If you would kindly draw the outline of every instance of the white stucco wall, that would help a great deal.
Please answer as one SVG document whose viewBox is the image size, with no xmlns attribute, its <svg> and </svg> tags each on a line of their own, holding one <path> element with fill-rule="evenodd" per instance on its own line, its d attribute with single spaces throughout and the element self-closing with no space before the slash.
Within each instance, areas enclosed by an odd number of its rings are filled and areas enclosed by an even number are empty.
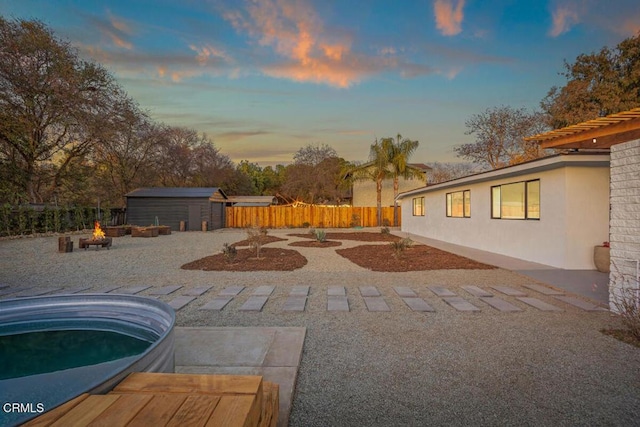
<svg viewBox="0 0 640 427">
<path fill-rule="evenodd" d="M 491 179 L 483 182 L 469 182 L 440 189 L 428 187 L 422 194 L 411 194 L 402 198 L 402 230 L 418 235 L 566 269 L 594 269 L 593 258 L 593 246 L 608 240 L 609 204 L 609 168 L 607 163 L 598 166 L 564 165 L 562 156 L 546 163 L 547 170 L 527 170 L 526 165 L 519 169 L 505 169 L 505 176 L 500 177 L 500 171 L 492 171 Z M 540 220 L 511 220 L 491 218 L 491 186 L 535 179 L 540 179 Z M 446 193 L 471 189 L 471 218 L 448 218 L 445 211 Z M 412 216 L 412 198 L 425 196 L 426 216 Z M 529 169 L 536 167 L 534 162 Z"/>
<path fill-rule="evenodd" d="M 616 312 L 615 299 L 623 294 L 622 289 L 637 289 L 640 285 L 637 281 L 637 270 L 640 259 L 640 140 L 636 140 L 621 144 L 611 146 L 611 170 L 610 193 L 611 213 L 610 228 L 611 262 L 610 285 L 610 308 Z"/>
</svg>

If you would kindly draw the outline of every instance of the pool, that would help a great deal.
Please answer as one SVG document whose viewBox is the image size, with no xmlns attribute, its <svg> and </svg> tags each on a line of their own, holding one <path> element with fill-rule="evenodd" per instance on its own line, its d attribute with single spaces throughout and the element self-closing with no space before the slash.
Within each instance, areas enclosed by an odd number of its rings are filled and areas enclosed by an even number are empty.
<svg viewBox="0 0 640 427">
<path fill-rule="evenodd" d="M 174 372 L 174 334 L 175 314 L 172 308 L 160 301 L 138 296 L 102 294 L 74 294 L 14 299 L 0 301 L 0 338 L 0 371 L 0 426 L 19 424 L 37 416 L 82 393 L 103 393 L 109 391 L 131 372 Z M 24 348 L 24 358 L 15 353 L 22 347 L 14 344 L 19 340 L 23 347 L 28 338 L 38 345 L 39 350 Z M 50 339 L 50 354 L 41 354 L 47 347 L 46 339 Z M 99 344 L 108 338 L 118 343 Z M 80 342 L 74 338 L 74 333 L 81 337 Z"/>
</svg>

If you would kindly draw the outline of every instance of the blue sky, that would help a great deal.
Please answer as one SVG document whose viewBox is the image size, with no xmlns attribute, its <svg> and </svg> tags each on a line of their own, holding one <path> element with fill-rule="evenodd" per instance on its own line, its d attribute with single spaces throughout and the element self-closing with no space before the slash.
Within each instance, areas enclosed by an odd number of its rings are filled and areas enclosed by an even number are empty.
<svg viewBox="0 0 640 427">
<path fill-rule="evenodd" d="M 398 0 L 131 0 L 122 1 L 50 0 L 0 0 L 0 14 L 6 18 L 40 19 L 61 37 L 72 42 L 84 56 L 105 65 L 133 98 L 159 122 L 193 128 L 206 133 L 223 153 L 238 161 L 245 159 L 263 166 L 291 162 L 294 151 L 310 143 L 329 144 L 348 160 L 365 161 L 374 138 L 401 135 L 421 142 L 413 162 L 456 161 L 453 146 L 474 140 L 466 134 L 465 119 L 490 107 L 505 105 L 535 109 L 552 85 L 563 85 L 563 60 L 574 61 L 577 55 L 613 46 L 640 31 L 640 6 L 636 0 Z"/>
</svg>

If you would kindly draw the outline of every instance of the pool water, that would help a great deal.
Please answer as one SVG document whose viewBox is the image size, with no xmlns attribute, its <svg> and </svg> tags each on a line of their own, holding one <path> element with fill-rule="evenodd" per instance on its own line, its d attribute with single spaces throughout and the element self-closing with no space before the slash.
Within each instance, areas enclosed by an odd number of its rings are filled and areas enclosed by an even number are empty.
<svg viewBox="0 0 640 427">
<path fill-rule="evenodd" d="M 52 330 L 54 331 L 31 332 L 0 336 L 0 380 L 23 377 L 28 376 L 97 364 L 140 354 L 153 343 L 123 334 L 109 331 L 93 330 Z"/>
</svg>

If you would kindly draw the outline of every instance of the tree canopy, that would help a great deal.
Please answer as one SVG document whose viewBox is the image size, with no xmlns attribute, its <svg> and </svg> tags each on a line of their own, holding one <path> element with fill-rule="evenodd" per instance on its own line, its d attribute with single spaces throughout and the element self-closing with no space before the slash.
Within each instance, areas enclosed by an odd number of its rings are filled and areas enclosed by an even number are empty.
<svg viewBox="0 0 640 427">
<path fill-rule="evenodd" d="M 552 87 L 541 103 L 541 107 L 548 117 L 548 125 L 552 128 L 560 128 L 585 121 L 637 107 L 640 105 L 640 32 L 636 36 L 625 39 L 614 48 L 603 47 L 600 51 L 587 54 L 580 54 L 573 63 L 564 62 L 565 71 L 561 74 L 568 80 L 563 87 Z"/>
</svg>

